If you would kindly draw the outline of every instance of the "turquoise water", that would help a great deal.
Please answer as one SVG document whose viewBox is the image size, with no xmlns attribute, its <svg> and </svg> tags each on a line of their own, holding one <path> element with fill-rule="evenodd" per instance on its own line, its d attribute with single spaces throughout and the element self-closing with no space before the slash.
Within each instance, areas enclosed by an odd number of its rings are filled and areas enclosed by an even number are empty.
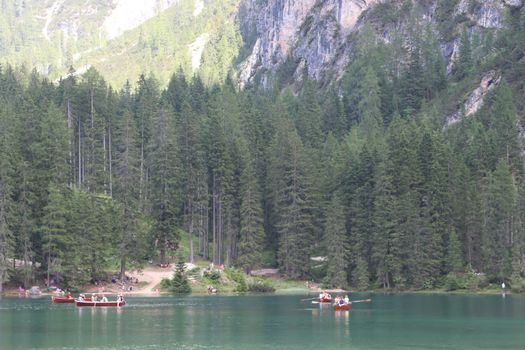
<svg viewBox="0 0 525 350">
<path fill-rule="evenodd" d="M 338 349 L 525 349 L 525 296 L 505 296 L 413 295 L 409 294 L 391 295 L 352 295 L 351 299 L 372 298 L 372 303 L 355 304 L 351 312 L 335 312 L 327 305 L 322 306 L 299 301 L 306 296 L 205 296 L 138 298 L 127 298 L 129 305 L 123 308 L 95 309 L 87 308 L 79 309 L 72 305 L 52 305 L 49 299 L 0 299 L 0 350 L 37 349 L 200 349 Z"/>
</svg>

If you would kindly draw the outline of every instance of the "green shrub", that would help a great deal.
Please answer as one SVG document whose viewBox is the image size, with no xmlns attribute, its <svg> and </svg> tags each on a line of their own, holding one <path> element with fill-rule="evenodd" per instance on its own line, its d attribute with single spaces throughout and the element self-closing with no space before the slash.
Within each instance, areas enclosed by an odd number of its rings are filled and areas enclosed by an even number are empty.
<svg viewBox="0 0 525 350">
<path fill-rule="evenodd" d="M 525 292 L 525 280 L 524 278 L 521 278 L 511 281 L 511 291 L 514 293 L 521 293 Z"/>
<path fill-rule="evenodd" d="M 275 288 L 273 287 L 269 281 L 262 279 L 257 279 L 254 283 L 250 283 L 248 286 L 248 291 L 251 292 L 264 293 L 268 293 L 275 292 Z"/>
<path fill-rule="evenodd" d="M 229 269 L 225 269 L 225 273 L 228 278 L 236 283 L 236 286 L 234 290 L 236 292 L 246 292 L 248 288 L 246 282 L 244 273 L 242 271 L 234 269 L 235 268 L 227 268 Z"/>
<path fill-rule="evenodd" d="M 193 268 L 187 272 L 187 275 L 190 276 L 195 277 L 195 278 L 200 276 L 200 271 L 201 269 L 199 267 L 195 267 Z"/>
<path fill-rule="evenodd" d="M 218 282 L 219 281 L 221 276 L 219 271 L 215 270 L 211 270 L 213 271 L 205 271 L 203 275 L 204 275 L 204 277 L 214 282 Z"/>
<path fill-rule="evenodd" d="M 451 272 L 445 276 L 444 282 L 444 286 L 447 291 L 462 290 L 477 290 L 488 287 L 488 281 L 485 275 L 479 275 L 471 272 L 467 273 L 459 273 Z"/>
<path fill-rule="evenodd" d="M 160 283 L 160 289 L 163 290 L 169 290 L 171 287 L 171 280 L 166 278 L 163 278 Z"/>
</svg>

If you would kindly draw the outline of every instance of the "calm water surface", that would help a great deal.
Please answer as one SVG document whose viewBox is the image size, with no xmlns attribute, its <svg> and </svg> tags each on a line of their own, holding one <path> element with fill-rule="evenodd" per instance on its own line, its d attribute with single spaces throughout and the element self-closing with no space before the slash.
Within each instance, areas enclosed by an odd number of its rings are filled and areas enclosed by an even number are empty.
<svg viewBox="0 0 525 350">
<path fill-rule="evenodd" d="M 332 308 L 299 301 L 304 296 L 215 296 L 136 298 L 128 298 L 129 305 L 120 309 L 79 309 L 72 305 L 52 305 L 49 299 L 0 299 L 0 350 L 37 349 L 237 349 L 249 350 L 260 349 L 505 349 L 525 349 L 525 296 L 484 296 L 416 295 L 398 295 L 354 295 L 351 299 L 373 298 L 373 303 L 355 304 L 351 312 L 334 312 Z"/>
</svg>

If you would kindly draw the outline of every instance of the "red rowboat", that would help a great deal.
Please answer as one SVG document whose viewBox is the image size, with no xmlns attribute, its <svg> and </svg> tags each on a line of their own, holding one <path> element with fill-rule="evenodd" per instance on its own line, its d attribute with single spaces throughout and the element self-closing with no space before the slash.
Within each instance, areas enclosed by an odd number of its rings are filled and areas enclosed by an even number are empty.
<svg viewBox="0 0 525 350">
<path fill-rule="evenodd" d="M 335 311 L 346 311 L 350 310 L 351 306 L 351 303 L 346 303 L 348 304 L 334 304 L 333 306 Z"/>
<path fill-rule="evenodd" d="M 125 305 L 127 303 L 124 301 L 110 301 L 106 302 L 100 301 L 83 301 L 75 300 L 75 302 L 76 306 L 81 307 L 121 307 Z"/>
<path fill-rule="evenodd" d="M 332 299 L 330 298 L 320 298 L 319 301 L 319 303 L 331 303 L 332 301 Z"/>
<path fill-rule="evenodd" d="M 75 301 L 75 299 L 69 295 L 70 296 L 62 297 L 56 296 L 52 296 L 52 303 L 55 304 L 59 304 L 74 303 Z"/>
</svg>

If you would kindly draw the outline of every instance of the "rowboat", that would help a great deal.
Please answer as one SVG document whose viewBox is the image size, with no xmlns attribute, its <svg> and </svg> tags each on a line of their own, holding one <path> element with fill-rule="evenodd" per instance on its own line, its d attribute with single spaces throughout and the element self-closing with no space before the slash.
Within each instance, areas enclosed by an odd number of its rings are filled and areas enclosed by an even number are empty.
<svg viewBox="0 0 525 350">
<path fill-rule="evenodd" d="M 64 297 L 58 296 L 52 296 L 52 303 L 55 304 L 71 304 L 75 303 L 75 299 L 69 295 L 69 296 Z"/>
<path fill-rule="evenodd" d="M 102 301 L 82 301 L 77 299 L 76 298 L 75 303 L 77 307 L 120 307 L 125 306 L 126 302 L 124 300 L 122 301 L 106 301 L 108 302 Z"/>
<path fill-rule="evenodd" d="M 319 303 L 331 303 L 332 301 L 332 299 L 330 298 L 319 298 Z"/>
<path fill-rule="evenodd" d="M 351 303 L 340 304 L 336 303 L 333 306 L 335 311 L 347 311 L 351 309 Z"/>
</svg>

